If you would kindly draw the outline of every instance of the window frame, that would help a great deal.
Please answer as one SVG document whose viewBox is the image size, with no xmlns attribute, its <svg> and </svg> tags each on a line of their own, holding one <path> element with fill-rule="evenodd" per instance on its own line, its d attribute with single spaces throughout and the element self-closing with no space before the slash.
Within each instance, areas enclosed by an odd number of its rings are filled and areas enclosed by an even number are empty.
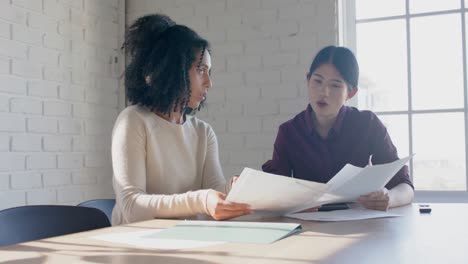
<svg viewBox="0 0 468 264">
<path fill-rule="evenodd" d="M 468 12 L 464 0 L 460 0 L 460 8 L 458 9 L 410 14 L 409 9 L 409 0 L 405 1 L 405 15 L 356 20 L 355 0 L 337 0 L 338 18 L 338 28 L 339 44 L 347 47 L 356 53 L 357 49 L 356 42 L 356 23 L 362 23 L 380 21 L 384 21 L 394 19 L 405 19 L 406 25 L 406 35 L 407 41 L 406 46 L 407 50 L 408 92 L 408 111 L 384 111 L 374 112 L 378 115 L 395 115 L 402 114 L 407 115 L 408 121 L 409 153 L 414 153 L 413 148 L 413 114 L 420 114 L 443 113 L 464 113 L 465 141 L 465 170 L 466 190 L 462 191 L 425 191 L 419 190 L 415 191 L 415 202 L 468 202 L 468 114 L 467 61 L 466 17 Z M 444 14 L 460 14 L 461 19 L 463 74 L 464 104 L 464 108 L 419 110 L 414 110 L 412 106 L 411 40 L 410 33 L 411 30 L 410 25 L 411 18 L 438 15 Z M 356 96 L 348 103 L 353 106 L 358 106 L 358 97 Z M 410 176 L 413 180 L 413 161 L 410 159 Z"/>
</svg>

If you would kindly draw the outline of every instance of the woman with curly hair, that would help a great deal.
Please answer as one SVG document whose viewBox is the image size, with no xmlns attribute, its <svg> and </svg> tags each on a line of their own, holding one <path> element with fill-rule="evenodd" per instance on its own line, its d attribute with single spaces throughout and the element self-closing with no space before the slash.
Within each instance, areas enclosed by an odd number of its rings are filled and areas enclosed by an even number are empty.
<svg viewBox="0 0 468 264">
<path fill-rule="evenodd" d="M 112 224 L 116 225 L 157 218 L 178 218 L 206 214 L 217 220 L 226 219 L 250 213 L 249 205 L 225 201 L 225 194 L 231 185 L 226 184 L 219 161 L 217 137 L 210 125 L 192 115 L 202 107 L 212 83 L 210 77 L 211 67 L 210 44 L 190 28 L 177 24 L 166 15 L 152 14 L 140 18 L 128 29 L 123 46 L 130 60 L 125 72 L 125 86 L 128 99 L 132 105 L 123 110 L 118 117 L 113 130 L 112 143 L 113 186 L 116 196 L 116 205 L 113 211 Z"/>
</svg>

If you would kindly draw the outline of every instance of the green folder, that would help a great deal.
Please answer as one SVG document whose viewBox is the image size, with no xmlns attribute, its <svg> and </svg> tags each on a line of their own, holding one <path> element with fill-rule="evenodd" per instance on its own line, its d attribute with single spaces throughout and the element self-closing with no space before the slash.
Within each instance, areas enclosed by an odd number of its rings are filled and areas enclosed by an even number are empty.
<svg viewBox="0 0 468 264">
<path fill-rule="evenodd" d="M 225 221 L 221 222 L 215 221 L 184 221 L 175 226 L 144 237 L 149 238 L 185 240 L 208 241 L 215 241 L 239 243 L 245 243 L 266 244 L 271 243 L 288 236 L 292 235 L 301 231 L 302 229 L 301 225 L 296 223 L 280 223 L 258 222 L 233 222 Z"/>
</svg>

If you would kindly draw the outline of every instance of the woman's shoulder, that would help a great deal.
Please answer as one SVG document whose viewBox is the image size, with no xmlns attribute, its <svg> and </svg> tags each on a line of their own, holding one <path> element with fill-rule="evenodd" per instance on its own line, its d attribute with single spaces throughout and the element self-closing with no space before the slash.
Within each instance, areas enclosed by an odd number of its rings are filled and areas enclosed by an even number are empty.
<svg viewBox="0 0 468 264">
<path fill-rule="evenodd" d="M 133 105 L 127 107 L 120 112 L 114 124 L 113 131 L 112 130 L 113 135 L 120 135 L 125 134 L 132 133 L 132 135 L 139 135 L 143 136 L 147 132 L 149 124 L 147 117 L 149 111 L 140 106 Z"/>
<path fill-rule="evenodd" d="M 375 113 L 370 110 L 361 110 L 355 107 L 347 106 L 346 107 L 345 105 L 347 113 L 345 118 L 349 121 L 348 122 L 355 124 L 353 125 L 374 125 L 377 123 L 381 124 L 382 122 L 381 121 Z"/>
<path fill-rule="evenodd" d="M 143 122 L 146 120 L 150 119 L 152 115 L 152 112 L 150 111 L 145 107 L 138 105 L 131 105 L 122 110 L 119 115 L 117 119 L 118 121 L 123 120 L 130 120 L 136 122 L 138 121 Z"/>
<path fill-rule="evenodd" d="M 135 129 L 139 127 L 144 127 L 151 123 L 151 110 L 150 112 L 147 108 L 137 105 L 131 105 L 122 110 L 119 114 L 116 120 L 115 125 L 121 127 L 122 125 L 125 126 L 130 126 L 134 128 Z"/>
<path fill-rule="evenodd" d="M 207 122 L 194 116 L 187 116 L 186 122 L 190 124 L 198 133 L 202 133 L 207 135 L 211 133 L 214 133 L 214 131 L 211 125 Z"/>
<path fill-rule="evenodd" d="M 352 117 L 357 118 L 370 120 L 378 117 L 377 116 L 374 112 L 373 112 L 370 110 L 362 110 L 352 106 L 344 106 L 347 108 L 346 110 L 348 114 Z"/>
<path fill-rule="evenodd" d="M 307 113 L 307 109 L 302 111 L 292 118 L 280 124 L 279 129 L 279 130 L 304 129 L 307 117 L 306 118 Z"/>
<path fill-rule="evenodd" d="M 126 117 L 141 116 L 139 117 L 144 118 L 150 115 L 151 113 L 147 108 L 139 105 L 130 105 L 132 106 L 128 106 L 120 112 L 119 116 Z"/>
</svg>

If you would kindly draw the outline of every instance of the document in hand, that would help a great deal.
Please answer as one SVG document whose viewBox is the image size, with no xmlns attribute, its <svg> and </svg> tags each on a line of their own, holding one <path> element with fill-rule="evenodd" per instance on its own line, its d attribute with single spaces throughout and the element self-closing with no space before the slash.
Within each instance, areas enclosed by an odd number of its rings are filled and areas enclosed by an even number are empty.
<svg viewBox="0 0 468 264">
<path fill-rule="evenodd" d="M 267 173 L 249 168 L 244 168 L 239 178 L 233 186 L 226 199 L 227 201 L 231 201 L 249 204 L 256 213 L 269 214 L 276 216 L 299 211 L 305 205 L 316 206 L 320 205 L 317 201 L 328 192 L 329 186 L 326 184 L 308 181 Z"/>
<path fill-rule="evenodd" d="M 412 157 L 412 155 L 390 163 L 370 166 L 364 168 L 360 168 L 349 164 L 346 165 L 326 184 L 330 186 L 329 191 L 335 195 L 342 196 L 341 200 L 335 201 L 334 202 L 342 201 L 345 202 L 354 201 L 359 198 L 360 195 L 366 194 L 383 188 L 390 180 Z"/>
<path fill-rule="evenodd" d="M 175 226 L 151 235 L 147 238 L 168 239 L 202 241 L 219 241 L 239 243 L 251 243 L 262 244 L 271 243 L 288 236 L 292 235 L 301 231 L 302 229 L 301 225 L 296 223 L 279 223 L 257 222 L 238 222 L 224 221 L 220 222 L 214 221 L 185 221 Z"/>
<path fill-rule="evenodd" d="M 390 163 L 371 166 L 363 168 L 356 167 L 348 164 L 341 170 L 326 184 L 303 180 L 277 175 L 267 173 L 248 168 L 245 168 L 239 178 L 233 186 L 226 199 L 231 201 L 250 204 L 253 210 L 260 213 L 270 213 L 273 215 L 282 215 L 299 211 L 327 203 L 340 202 L 351 202 L 356 200 L 360 196 L 381 189 L 411 157 L 411 156 Z"/>
</svg>

